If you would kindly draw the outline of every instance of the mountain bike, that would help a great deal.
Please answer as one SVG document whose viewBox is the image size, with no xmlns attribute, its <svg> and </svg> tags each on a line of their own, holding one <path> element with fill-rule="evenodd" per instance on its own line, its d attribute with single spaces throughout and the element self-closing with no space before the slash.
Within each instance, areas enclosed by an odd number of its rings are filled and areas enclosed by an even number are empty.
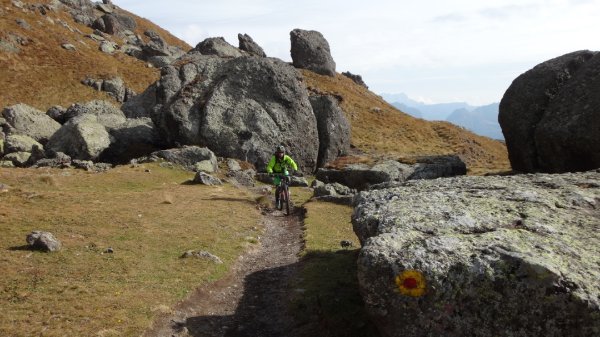
<svg viewBox="0 0 600 337">
<path fill-rule="evenodd" d="M 275 202 L 277 210 L 281 210 L 285 208 L 285 215 L 289 215 L 291 206 L 290 205 L 289 183 L 287 175 L 275 173 L 274 172 L 273 176 L 279 178 L 280 182 L 276 187 L 275 196 Z"/>
</svg>

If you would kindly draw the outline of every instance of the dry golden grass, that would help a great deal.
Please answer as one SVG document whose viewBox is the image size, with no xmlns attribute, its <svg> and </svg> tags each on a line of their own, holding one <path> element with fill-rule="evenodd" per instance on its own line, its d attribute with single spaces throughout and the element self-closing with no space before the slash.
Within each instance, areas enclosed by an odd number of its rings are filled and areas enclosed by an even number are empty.
<svg viewBox="0 0 600 337">
<path fill-rule="evenodd" d="M 294 297 L 292 308 L 294 314 L 301 323 L 305 323 L 315 327 L 316 331 L 309 331 L 304 335 L 325 336 L 377 336 L 373 325 L 369 323 L 359 291 L 357 276 L 356 258 L 360 245 L 357 238 L 353 232 L 350 220 L 353 207 L 321 202 L 306 203 L 305 236 L 305 247 L 300 265 L 300 276 L 294 287 L 305 290 Z M 352 242 L 353 246 L 346 249 L 339 246 L 342 239 Z"/>
<path fill-rule="evenodd" d="M 59 105 L 67 107 L 76 102 L 82 102 L 94 99 L 113 99 L 107 95 L 82 84 L 81 81 L 87 77 L 102 78 L 121 77 L 127 86 L 140 93 L 160 77 L 159 69 L 147 67 L 146 63 L 121 53 L 105 54 L 98 50 L 98 43 L 84 35 L 92 33 L 92 29 L 73 21 L 70 14 L 61 11 L 48 13 L 44 16 L 38 12 L 25 12 L 12 5 L 10 0 L 0 0 L 0 4 L 5 12 L 0 18 L 0 38 L 7 38 L 9 33 L 17 34 L 31 41 L 22 47 L 19 54 L 0 52 L 0 108 L 20 102 L 31 105 L 44 111 L 52 105 Z M 138 25 L 136 32 L 146 39 L 142 34 L 147 29 L 154 29 L 169 43 L 180 46 L 186 51 L 191 47 L 161 28 L 144 19 L 134 16 Z M 23 19 L 32 27 L 29 31 L 16 24 L 16 19 Z M 76 47 L 76 51 L 67 51 L 60 46 L 64 43 L 71 43 Z M 81 31 L 83 35 L 65 28 L 60 22 L 64 22 L 73 28 Z M 48 3 L 48 0 L 26 0 L 25 3 Z M 120 39 L 113 37 L 114 42 L 121 45 Z"/>
<path fill-rule="evenodd" d="M 142 34 L 148 30 L 152 30 L 158 33 L 169 45 L 176 46 L 180 47 L 182 50 L 187 51 L 191 49 L 192 47 L 182 40 L 176 37 L 166 30 L 159 26 L 144 18 L 140 17 L 133 13 L 123 10 L 126 14 L 131 16 L 136 20 L 137 26 L 135 33 L 139 35 L 144 39 L 147 40 L 147 37 Z"/>
<path fill-rule="evenodd" d="M 259 211 L 255 207 L 254 196 L 232 186 L 213 187 L 182 184 L 193 177 L 193 173 L 151 164 L 151 173 L 144 172 L 144 168 L 119 167 L 104 173 L 90 173 L 79 170 L 29 169 L 0 169 L 0 182 L 9 186 L 8 191 L 0 194 L 0 248 L 2 255 L 0 262 L 0 336 L 96 336 L 137 336 L 149 326 L 154 315 L 166 310 L 197 286 L 221 277 L 249 244 L 248 237 L 257 237 L 261 230 Z M 26 235 L 33 230 L 51 231 L 63 243 L 63 250 L 53 253 L 34 252 L 24 249 Z M 219 265 L 197 259 L 179 259 L 181 253 L 191 249 L 204 249 L 220 257 L 225 264 Z M 163 203 L 167 194 L 173 196 L 172 204 Z M 103 253 L 108 246 L 114 249 L 114 254 Z"/>
<path fill-rule="evenodd" d="M 431 122 L 416 118 L 401 112 L 367 89 L 355 83 L 345 76 L 338 74 L 334 77 L 319 75 L 310 71 L 302 70 L 306 84 L 311 92 L 319 94 L 328 94 L 336 96 L 341 100 L 341 106 L 352 126 L 352 144 L 359 150 L 374 158 L 384 157 L 397 159 L 410 162 L 412 157 L 430 155 L 457 154 L 466 163 L 470 174 L 481 174 L 489 172 L 505 171 L 510 169 L 506 147 L 503 143 L 484 137 L 476 135 L 464 129 L 446 122 Z"/>
<path fill-rule="evenodd" d="M 351 164 L 361 164 L 374 165 L 374 158 L 368 156 L 352 155 L 347 156 L 337 157 L 334 161 L 327 163 L 326 167 L 334 169 L 341 169 Z"/>
</svg>

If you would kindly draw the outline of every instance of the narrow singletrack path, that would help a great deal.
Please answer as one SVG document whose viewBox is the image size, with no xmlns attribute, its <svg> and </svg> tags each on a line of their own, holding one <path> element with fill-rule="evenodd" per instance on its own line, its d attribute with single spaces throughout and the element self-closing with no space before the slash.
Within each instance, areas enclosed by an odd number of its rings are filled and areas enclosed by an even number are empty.
<svg viewBox="0 0 600 337">
<path fill-rule="evenodd" d="M 265 230 L 258 247 L 243 254 L 234 265 L 227 277 L 198 289 L 185 300 L 176 305 L 171 314 L 158 317 L 151 328 L 142 336 L 151 337 L 259 336 L 263 337 L 290 336 L 294 328 L 294 321 L 288 312 L 291 284 L 298 267 L 298 256 L 302 248 L 302 215 L 299 209 L 288 217 L 281 211 L 267 212 L 263 218 Z"/>
</svg>

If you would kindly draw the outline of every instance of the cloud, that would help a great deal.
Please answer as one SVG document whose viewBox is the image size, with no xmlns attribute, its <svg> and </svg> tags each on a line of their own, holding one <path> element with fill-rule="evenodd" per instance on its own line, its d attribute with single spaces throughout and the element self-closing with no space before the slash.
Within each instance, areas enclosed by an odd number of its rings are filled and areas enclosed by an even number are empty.
<svg viewBox="0 0 600 337">
<path fill-rule="evenodd" d="M 193 46 L 206 38 L 210 37 L 209 32 L 201 27 L 200 25 L 196 24 L 189 24 L 181 26 L 177 29 L 178 33 L 174 34 L 176 35 Z M 190 41 L 197 41 L 194 43 Z"/>
<path fill-rule="evenodd" d="M 461 14 L 455 13 L 451 13 L 453 14 L 450 14 L 439 16 L 433 18 L 432 22 L 438 23 L 457 22 L 463 22 L 469 19 L 465 16 Z"/>
<path fill-rule="evenodd" d="M 509 5 L 497 7 L 490 7 L 479 10 L 478 14 L 486 18 L 493 19 L 506 19 L 515 16 L 519 16 L 529 15 L 538 12 L 541 8 L 541 6 L 537 4 L 531 4 L 527 5 Z"/>
<path fill-rule="evenodd" d="M 599 0 L 453 0 L 412 1 L 376 0 L 367 4 L 358 0 L 305 0 L 297 2 L 266 0 L 243 1 L 239 0 L 203 1 L 171 0 L 167 6 L 159 0 L 113 0 L 116 4 L 153 21 L 193 46 L 208 37 L 223 36 L 230 44 L 237 45 L 237 33 L 247 33 L 264 49 L 268 56 L 291 60 L 289 31 L 296 28 L 320 31 L 328 41 L 339 72 L 348 71 L 360 74 L 375 92 L 403 92 L 440 101 L 454 97 L 487 103 L 499 100 L 507 86 L 515 77 L 541 62 L 580 49 L 600 50 L 600 43 L 597 37 L 597 21 L 600 16 Z"/>
</svg>

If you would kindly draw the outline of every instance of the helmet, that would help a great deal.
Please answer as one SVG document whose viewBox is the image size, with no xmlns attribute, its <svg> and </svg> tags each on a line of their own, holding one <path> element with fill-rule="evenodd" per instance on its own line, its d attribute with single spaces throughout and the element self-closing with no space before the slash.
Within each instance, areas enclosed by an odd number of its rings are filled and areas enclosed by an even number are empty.
<svg viewBox="0 0 600 337">
<path fill-rule="evenodd" d="M 285 153 L 285 147 L 281 145 L 279 146 L 277 146 L 275 153 Z"/>
</svg>

